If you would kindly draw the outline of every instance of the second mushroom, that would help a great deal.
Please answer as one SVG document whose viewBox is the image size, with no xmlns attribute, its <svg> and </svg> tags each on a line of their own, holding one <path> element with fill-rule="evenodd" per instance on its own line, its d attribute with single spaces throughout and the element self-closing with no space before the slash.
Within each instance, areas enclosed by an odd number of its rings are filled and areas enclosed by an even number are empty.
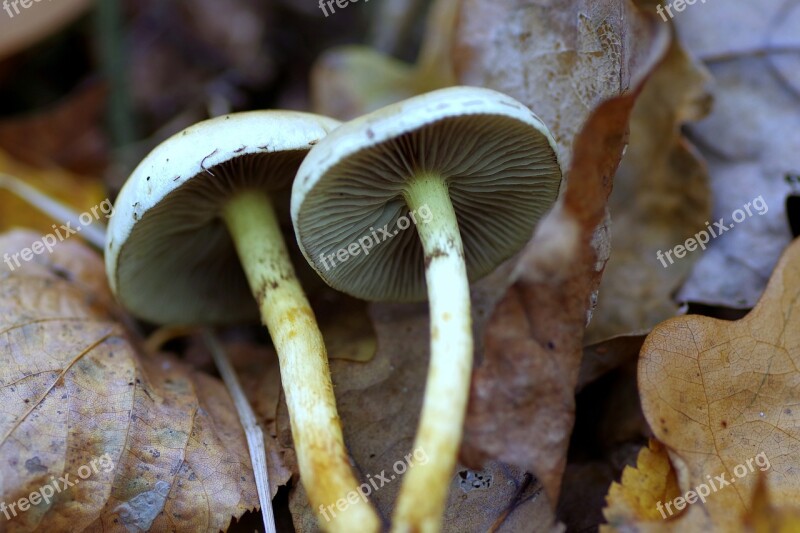
<svg viewBox="0 0 800 533">
<path fill-rule="evenodd" d="M 430 363 L 421 418 L 414 447 L 425 451 L 430 460 L 409 470 L 404 480 L 393 520 L 394 531 L 439 531 L 462 434 L 473 361 L 473 347 L 469 282 L 484 276 L 520 249 L 530 238 L 537 221 L 550 209 L 559 191 L 561 175 L 552 136 L 534 113 L 512 98 L 492 90 L 466 87 L 451 87 L 405 100 L 344 124 L 317 144 L 302 163 L 292 190 L 292 218 L 300 246 L 309 262 L 332 287 L 360 298 L 384 301 L 416 301 L 428 297 L 430 312 Z M 405 231 L 412 219 L 417 229 Z"/>
</svg>

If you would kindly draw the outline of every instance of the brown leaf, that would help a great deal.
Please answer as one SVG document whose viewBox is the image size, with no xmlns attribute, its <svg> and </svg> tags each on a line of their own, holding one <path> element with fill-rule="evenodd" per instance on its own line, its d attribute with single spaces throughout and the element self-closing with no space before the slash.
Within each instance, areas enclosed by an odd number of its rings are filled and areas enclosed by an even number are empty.
<svg viewBox="0 0 800 533">
<path fill-rule="evenodd" d="M 490 456 L 533 472 L 541 480 L 552 502 L 557 501 L 574 414 L 574 395 L 581 359 L 583 334 L 608 254 L 606 203 L 626 139 L 628 119 L 641 83 L 669 43 L 665 27 L 636 15 L 628 3 L 606 3 L 551 9 L 519 2 L 476 5 L 464 12 L 474 17 L 471 55 L 478 54 L 470 75 L 519 98 L 537 112 L 548 113 L 565 159 L 572 162 L 566 189 L 553 211 L 543 221 L 514 269 L 513 284 L 493 314 L 486 331 L 484 360 L 475 372 L 467 422 L 463 453 L 468 464 L 478 464 Z M 602 73 L 614 68 L 622 84 L 612 85 L 612 95 L 633 87 L 633 91 L 607 101 L 590 114 L 588 109 L 603 98 L 603 91 L 594 92 L 597 75 L 593 68 Z M 639 31 L 643 37 L 635 49 L 619 48 L 611 63 L 592 66 L 592 58 L 605 58 L 612 43 L 626 43 Z M 592 95 L 561 121 L 552 113 L 566 101 Z M 547 91 L 534 91 L 535 84 L 548 85 L 537 68 L 545 69 L 560 85 Z M 572 132 L 582 127 L 571 156 L 567 154 Z M 480 36 L 492 43 L 486 50 L 476 47 L 474 39 Z M 534 54 L 539 41 L 554 52 Z M 506 46 L 508 57 L 501 58 L 493 46 Z M 488 37 L 477 25 L 482 17 L 485 28 L 495 28 Z M 526 58 L 530 56 L 541 63 L 528 70 Z M 567 51 L 559 55 L 554 50 L 567 41 Z M 572 84 L 579 79 L 585 82 L 579 92 Z M 533 27 L 533 31 L 519 35 L 520 27 Z M 499 19 L 509 23 L 503 26 L 487 22 Z M 524 75 L 511 64 L 523 64 Z"/>
<path fill-rule="evenodd" d="M 645 85 L 634 107 L 631 119 L 630 143 L 614 180 L 614 187 L 609 206 L 614 221 L 610 229 L 613 252 L 606 267 L 598 294 L 598 304 L 586 334 L 586 343 L 594 343 L 620 335 L 647 332 L 658 323 L 679 313 L 679 307 L 672 301 L 672 295 L 682 284 L 701 252 L 690 253 L 682 259 L 662 255 L 702 230 L 710 216 L 711 202 L 707 171 L 695 148 L 682 136 L 680 129 L 682 122 L 700 120 L 708 111 L 711 99 L 705 89 L 711 78 L 704 69 L 690 58 L 676 41 Z"/>
<path fill-rule="evenodd" d="M 724 476 L 731 486 L 720 486 L 709 495 L 704 503 L 698 502 L 676 520 L 676 525 L 686 530 L 708 524 L 696 520 L 706 519 L 718 531 L 738 531 L 741 527 L 741 516 L 747 508 L 762 471 L 772 504 L 782 507 L 796 503 L 798 490 L 794 471 L 800 459 L 795 441 L 800 437 L 797 427 L 800 375 L 798 368 L 800 345 L 797 302 L 800 297 L 800 241 L 794 241 L 781 259 L 758 305 L 742 320 L 727 322 L 700 316 L 682 317 L 666 321 L 653 330 L 643 346 L 639 366 L 639 383 L 644 413 L 656 436 L 668 449 L 683 493 L 709 481 L 710 477 Z"/>
<path fill-rule="evenodd" d="M 244 434 L 229 396 L 219 381 L 194 371 L 169 356 L 140 357 L 133 341 L 116 319 L 100 258 L 75 241 L 60 243 L 49 256 L 44 255 L 14 271 L 0 271 L 0 361 L 0 395 L 3 407 L 0 417 L 0 453 L 11 460 L 0 462 L 0 501 L 18 504 L 3 529 L 10 531 L 31 531 L 46 526 L 48 530 L 184 530 L 216 532 L 227 527 L 231 519 L 258 505 Z M 32 232 L 15 232 L 0 236 L 0 253 L 15 252 L 42 237 Z M 26 511 L 18 503 L 47 485 L 61 489 L 47 502 L 41 501 Z M 66 475 L 76 484 L 71 487 L 56 479 Z M 71 271 L 76 262 L 82 266 L 76 272 Z"/>
</svg>

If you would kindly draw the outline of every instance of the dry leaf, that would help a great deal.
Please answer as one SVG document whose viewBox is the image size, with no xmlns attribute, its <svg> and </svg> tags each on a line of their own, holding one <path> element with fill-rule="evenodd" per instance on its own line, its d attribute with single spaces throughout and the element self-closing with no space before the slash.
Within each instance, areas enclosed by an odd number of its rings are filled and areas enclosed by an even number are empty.
<svg viewBox="0 0 800 533">
<path fill-rule="evenodd" d="M 665 257 L 663 265 L 656 254 L 671 249 L 704 228 L 710 216 L 711 202 L 706 169 L 695 148 L 682 136 L 680 129 L 682 122 L 700 120 L 708 111 L 710 99 L 705 87 L 711 79 L 704 68 L 693 61 L 676 41 L 646 84 L 634 107 L 631 119 L 630 143 L 614 180 L 614 188 L 609 205 L 612 216 L 610 231 L 613 250 L 599 289 L 598 304 L 586 334 L 586 343 L 594 343 L 617 336 L 648 331 L 659 322 L 678 314 L 679 309 L 672 299 L 673 294 L 682 284 L 700 253 L 692 254 L 670 266 Z"/>
<path fill-rule="evenodd" d="M 76 241 L 60 243 L 50 255 L 42 255 L 12 272 L 0 270 L 0 361 L 0 453 L 11 460 L 0 462 L 0 499 L 17 510 L 0 518 L 3 531 L 32 531 L 44 527 L 52 531 L 121 531 L 172 530 L 216 532 L 227 527 L 231 519 L 257 506 L 258 501 L 243 432 L 228 394 L 221 383 L 167 356 L 142 357 L 114 315 L 118 312 L 110 306 L 111 296 L 105 283 L 103 261 Z M 0 253 L 13 253 L 42 237 L 36 233 L 19 231 L 0 236 Z M 35 492 L 46 495 L 45 485 L 62 490 L 26 510 L 22 499 Z"/>
<path fill-rule="evenodd" d="M 724 226 L 736 225 L 718 238 L 713 239 L 678 296 L 679 300 L 744 309 L 752 307 L 758 299 L 782 251 L 792 240 L 785 209 L 786 197 L 796 191 L 796 185 L 787 176 L 800 173 L 800 62 L 796 52 L 800 47 L 800 1 L 754 3 L 743 0 L 732 0 L 724 2 L 711 2 L 687 10 L 674 20 L 688 49 L 707 64 L 716 81 L 715 106 L 709 118 L 687 129 L 708 162 L 714 199 L 712 221 L 723 220 Z M 733 222 L 734 211 L 761 197 L 767 209 L 751 209 L 752 215 L 743 218 L 741 224 Z"/>
<path fill-rule="evenodd" d="M 562 150 L 562 166 L 572 160 L 566 189 L 553 210 L 540 224 L 535 236 L 523 252 L 512 276 L 513 284 L 496 310 L 486 331 L 484 359 L 474 374 L 463 455 L 469 464 L 478 464 L 490 456 L 533 472 L 541 480 L 552 502 L 557 501 L 574 414 L 574 393 L 581 361 L 583 332 L 590 317 L 599 281 L 608 255 L 606 203 L 626 139 L 629 115 L 644 77 L 666 50 L 670 39 L 666 27 L 642 17 L 627 2 L 577 3 L 571 7 L 549 8 L 530 2 L 509 1 L 502 3 L 482 3 L 462 11 L 465 49 L 475 62 L 468 69 L 467 81 L 485 82 L 520 99 L 538 113 L 544 113 Z M 559 117 L 561 105 L 575 99 L 568 116 Z M 590 113 L 591 108 L 605 97 L 633 90 L 606 102 Z M 607 80 L 613 70 L 617 73 L 610 87 L 596 79 Z M 634 48 L 628 46 L 635 34 L 640 39 Z M 572 153 L 568 148 L 580 128 Z M 558 84 L 545 91 L 549 79 Z"/>
<path fill-rule="evenodd" d="M 705 503 L 697 502 L 683 515 L 674 521 L 676 530 L 699 530 L 711 523 L 717 532 L 741 530 L 741 516 L 751 499 L 761 471 L 765 477 L 771 503 L 781 507 L 796 504 L 798 497 L 796 466 L 800 460 L 800 449 L 797 445 L 800 392 L 800 329 L 797 302 L 800 297 L 800 241 L 794 241 L 781 259 L 759 304 L 744 319 L 729 322 L 698 316 L 676 318 L 659 325 L 648 337 L 642 349 L 639 367 L 639 383 L 644 413 L 656 436 L 667 448 L 678 477 L 681 493 L 717 478 L 719 487 L 707 497 Z M 731 485 L 724 485 L 718 476 L 722 476 Z"/>
</svg>

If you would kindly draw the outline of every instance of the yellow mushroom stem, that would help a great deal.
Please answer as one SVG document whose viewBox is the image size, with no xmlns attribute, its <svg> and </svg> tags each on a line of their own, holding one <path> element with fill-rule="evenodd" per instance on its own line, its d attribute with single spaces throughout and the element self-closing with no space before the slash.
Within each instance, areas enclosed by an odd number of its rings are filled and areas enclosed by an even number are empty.
<svg viewBox="0 0 800 533">
<path fill-rule="evenodd" d="M 259 305 L 263 323 L 268 329 L 278 354 L 281 377 L 289 413 L 293 438 L 302 482 L 323 529 L 330 532 L 350 533 L 354 531 L 377 532 L 380 528 L 380 520 L 371 505 L 363 501 L 350 505 L 342 512 L 335 503 L 358 489 L 359 485 L 351 469 L 336 408 L 325 345 L 310 305 L 297 279 L 269 195 L 260 191 L 245 191 L 238 194 L 228 201 L 221 214 L 233 239 L 250 286 Z"/>
<path fill-rule="evenodd" d="M 408 207 L 414 212 L 426 206 L 432 215 L 429 222 L 416 225 L 424 249 L 430 317 L 430 362 L 421 417 L 414 446 L 425 453 L 429 459 L 425 464 L 414 464 L 404 479 L 393 519 L 392 531 L 426 533 L 439 531 L 460 444 L 468 399 L 473 357 L 469 285 L 466 270 L 463 247 L 455 213 L 444 178 L 434 175 L 422 175 L 414 178 L 406 188 L 405 197 Z"/>
</svg>

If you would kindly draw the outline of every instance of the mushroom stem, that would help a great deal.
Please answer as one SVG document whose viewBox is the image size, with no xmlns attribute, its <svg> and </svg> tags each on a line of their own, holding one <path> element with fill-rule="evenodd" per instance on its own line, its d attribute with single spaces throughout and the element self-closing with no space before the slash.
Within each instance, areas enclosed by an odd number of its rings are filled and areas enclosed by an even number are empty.
<svg viewBox="0 0 800 533">
<path fill-rule="evenodd" d="M 473 354 L 469 287 L 462 243 L 456 216 L 448 191 L 448 185 L 442 177 L 434 175 L 421 175 L 410 181 L 405 191 L 405 200 L 413 213 L 426 206 L 432 215 L 428 223 L 417 223 L 417 229 L 424 250 L 430 314 L 430 362 L 421 417 L 415 443 L 415 450 L 421 450 L 430 459 L 424 464 L 418 464 L 409 470 L 402 486 L 393 522 L 393 532 L 432 532 L 439 531 L 460 444 L 469 393 Z"/>
<path fill-rule="evenodd" d="M 250 286 L 259 305 L 263 322 L 268 329 L 278 354 L 281 377 L 291 422 L 291 428 L 302 480 L 312 507 L 319 516 L 319 524 L 329 532 L 378 531 L 381 523 L 372 507 L 364 502 L 354 503 L 341 512 L 335 504 L 359 487 L 350 467 L 335 402 L 325 346 L 312 309 L 295 275 L 273 206 L 267 194 L 256 190 L 239 193 L 226 203 L 222 215 L 234 242 Z"/>
</svg>

